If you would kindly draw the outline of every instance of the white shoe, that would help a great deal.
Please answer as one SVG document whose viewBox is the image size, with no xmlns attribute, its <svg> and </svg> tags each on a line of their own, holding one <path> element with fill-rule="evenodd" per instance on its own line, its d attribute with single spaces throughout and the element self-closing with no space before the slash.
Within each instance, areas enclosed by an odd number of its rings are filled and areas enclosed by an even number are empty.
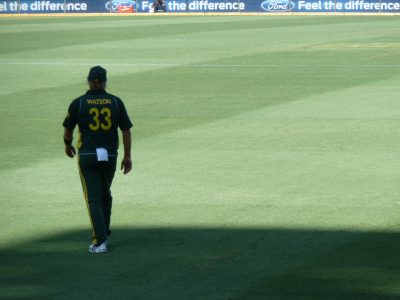
<svg viewBox="0 0 400 300">
<path fill-rule="evenodd" d="M 89 248 L 89 252 L 94 253 L 104 253 L 108 251 L 107 248 L 106 242 L 102 243 L 101 245 L 97 246 L 94 244 L 92 244 Z"/>
</svg>

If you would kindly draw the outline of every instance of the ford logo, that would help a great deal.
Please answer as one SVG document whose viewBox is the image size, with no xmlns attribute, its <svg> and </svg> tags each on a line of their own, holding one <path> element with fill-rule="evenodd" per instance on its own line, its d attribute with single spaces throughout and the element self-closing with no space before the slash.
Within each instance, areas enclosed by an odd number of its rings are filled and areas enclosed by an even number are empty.
<svg viewBox="0 0 400 300">
<path fill-rule="evenodd" d="M 261 7 L 263 10 L 272 12 L 279 11 L 289 11 L 294 8 L 294 3 L 293 1 L 285 0 L 267 0 L 261 3 Z"/>
<path fill-rule="evenodd" d="M 110 5 L 111 7 L 111 11 L 115 12 L 117 11 L 119 6 L 124 6 L 133 7 L 136 11 L 137 3 L 135 0 L 111 0 L 107 2 L 106 1 L 105 6 L 106 10 L 110 11 Z"/>
</svg>

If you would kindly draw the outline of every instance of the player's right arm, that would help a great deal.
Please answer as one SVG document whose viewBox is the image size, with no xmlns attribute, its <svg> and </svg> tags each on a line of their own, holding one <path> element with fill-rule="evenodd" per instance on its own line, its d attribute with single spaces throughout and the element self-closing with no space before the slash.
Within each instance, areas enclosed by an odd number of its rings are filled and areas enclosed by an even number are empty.
<svg viewBox="0 0 400 300">
<path fill-rule="evenodd" d="M 118 121 L 119 125 L 118 125 L 122 132 L 123 143 L 124 147 L 124 157 L 121 163 L 121 171 L 122 169 L 124 174 L 125 174 L 129 173 L 132 169 L 131 152 L 131 132 L 130 128 L 132 127 L 132 123 L 129 117 L 126 109 L 124 104 L 121 99 L 117 98 L 119 110 L 119 119 Z"/>
<path fill-rule="evenodd" d="M 131 132 L 129 128 L 128 130 L 122 131 L 123 142 L 124 150 L 124 157 L 121 163 L 121 170 L 123 170 L 123 173 L 126 174 L 130 172 L 132 168 L 131 153 Z"/>
</svg>

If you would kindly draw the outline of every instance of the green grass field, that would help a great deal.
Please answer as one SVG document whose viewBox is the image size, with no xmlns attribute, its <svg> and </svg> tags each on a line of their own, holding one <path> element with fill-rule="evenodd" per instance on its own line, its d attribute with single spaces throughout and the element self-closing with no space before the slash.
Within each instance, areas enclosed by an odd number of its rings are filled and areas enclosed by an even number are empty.
<svg viewBox="0 0 400 300">
<path fill-rule="evenodd" d="M 400 299 L 400 17 L 263 16 L 216 16 L 212 17 L 117 17 L 1 18 L 0 26 L 0 299 L 169 299 L 173 300 L 316 299 Z M 61 125 L 70 101 L 86 90 L 85 78 L 90 67 L 99 63 L 109 70 L 109 91 L 123 98 L 134 121 L 134 171 L 128 176 L 117 173 L 114 183 L 113 232 L 110 251 L 107 255 L 92 255 L 87 252 L 91 231 L 77 171 L 77 162 L 64 156 Z"/>
</svg>

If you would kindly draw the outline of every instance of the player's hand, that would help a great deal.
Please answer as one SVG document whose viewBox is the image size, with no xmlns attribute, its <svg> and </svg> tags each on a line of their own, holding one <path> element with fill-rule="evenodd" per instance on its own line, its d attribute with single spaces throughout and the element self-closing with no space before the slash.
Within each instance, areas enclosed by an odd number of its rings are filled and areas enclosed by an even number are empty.
<svg viewBox="0 0 400 300">
<path fill-rule="evenodd" d="M 65 148 L 65 152 L 68 157 L 73 158 L 75 156 L 76 152 L 76 151 L 73 145 L 66 145 Z"/>
<path fill-rule="evenodd" d="M 126 157 L 122 160 L 121 165 L 121 170 L 123 170 L 123 174 L 125 174 L 129 173 L 132 169 L 132 162 L 130 157 Z"/>
</svg>

